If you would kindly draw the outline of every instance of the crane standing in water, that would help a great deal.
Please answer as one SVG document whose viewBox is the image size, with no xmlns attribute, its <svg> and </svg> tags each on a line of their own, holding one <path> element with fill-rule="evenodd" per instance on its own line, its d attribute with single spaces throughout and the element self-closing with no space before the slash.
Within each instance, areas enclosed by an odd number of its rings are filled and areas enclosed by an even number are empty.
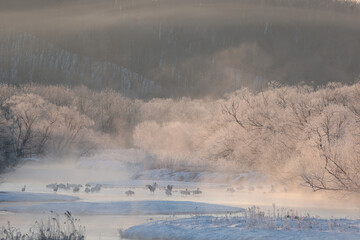
<svg viewBox="0 0 360 240">
<path fill-rule="evenodd" d="M 146 185 L 146 186 L 150 191 L 150 192 L 154 193 L 156 189 L 158 186 L 159 185 L 155 182 L 154 181 L 153 185 Z"/>
<path fill-rule="evenodd" d="M 167 196 L 171 196 L 172 194 L 173 185 L 167 185 L 165 192 Z"/>
</svg>

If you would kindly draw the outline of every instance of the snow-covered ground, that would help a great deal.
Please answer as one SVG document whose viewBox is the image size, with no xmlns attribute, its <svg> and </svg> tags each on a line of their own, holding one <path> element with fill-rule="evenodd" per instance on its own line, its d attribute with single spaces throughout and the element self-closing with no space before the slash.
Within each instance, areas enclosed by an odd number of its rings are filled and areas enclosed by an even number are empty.
<svg viewBox="0 0 360 240">
<path fill-rule="evenodd" d="M 151 239 L 178 239 L 185 240 L 189 239 L 206 240 L 216 240 L 220 239 L 235 240 L 247 239 L 256 240 L 295 240 L 299 239 L 308 240 L 317 240 L 321 239 L 332 240 L 337 240 L 341 239 L 354 240 L 360 239 L 360 221 L 341 220 L 328 220 L 312 218 L 284 218 L 286 219 L 264 217 L 260 220 L 258 217 L 254 218 L 248 217 L 225 217 L 203 216 L 194 216 L 196 217 L 168 220 L 164 220 L 147 223 L 131 227 L 124 231 L 121 231 L 121 237 L 128 239 L 140 239 L 144 240 Z"/>
<path fill-rule="evenodd" d="M 74 201 L 79 200 L 79 198 L 75 196 L 64 195 L 56 194 L 36 193 L 18 192 L 0 192 L 0 202 L 39 202 L 68 201 Z"/>
</svg>

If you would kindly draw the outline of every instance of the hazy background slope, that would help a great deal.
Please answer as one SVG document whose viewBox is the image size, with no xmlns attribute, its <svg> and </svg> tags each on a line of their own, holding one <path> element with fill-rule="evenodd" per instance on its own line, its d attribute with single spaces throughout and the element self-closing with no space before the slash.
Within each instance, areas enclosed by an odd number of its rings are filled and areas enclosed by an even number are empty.
<svg viewBox="0 0 360 240">
<path fill-rule="evenodd" d="M 255 90 L 261 89 L 271 80 L 293 85 L 302 82 L 316 86 L 335 81 L 351 84 L 360 72 L 360 26 L 359 5 L 349 1 L 313 0 L 273 0 L 267 1 L 231 0 L 219 1 L 205 0 L 187 1 L 161 0 L 157 1 L 99 0 L 58 0 L 54 1 L 30 0 L 0 0 L 0 39 L 1 63 L 0 74 L 2 82 L 17 84 L 22 83 L 63 84 L 70 86 L 84 84 L 93 89 L 112 88 L 128 96 L 144 98 L 189 96 L 193 97 L 212 96 L 218 97 L 241 87 L 248 87 Z M 48 57 L 44 63 L 41 59 L 42 53 L 47 53 Z"/>
</svg>

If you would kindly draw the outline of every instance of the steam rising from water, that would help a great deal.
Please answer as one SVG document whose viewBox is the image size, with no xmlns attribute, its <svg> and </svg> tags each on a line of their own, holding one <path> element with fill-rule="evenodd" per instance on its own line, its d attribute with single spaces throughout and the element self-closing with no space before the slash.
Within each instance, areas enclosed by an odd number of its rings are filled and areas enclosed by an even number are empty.
<svg viewBox="0 0 360 240">
<path fill-rule="evenodd" d="M 257 205 L 264 210 L 272 210 L 272 204 L 276 204 L 277 208 L 285 208 L 294 209 L 302 214 L 309 213 L 323 217 L 343 217 L 347 216 L 355 218 L 360 214 L 358 202 L 356 197 L 325 193 L 314 193 L 305 188 L 299 188 L 297 185 L 269 182 L 261 178 L 249 178 L 238 184 L 219 181 L 212 185 L 208 185 L 204 182 L 193 183 L 165 181 L 158 181 L 161 187 L 167 184 L 174 184 L 175 191 L 186 188 L 193 189 L 199 187 L 203 191 L 203 195 L 185 197 L 176 192 L 169 199 L 161 189 L 152 194 L 145 188 L 145 183 L 152 183 L 153 180 L 132 180 L 133 172 L 140 170 L 132 166 L 126 165 L 127 161 L 136 159 L 143 154 L 132 150 L 123 150 L 119 151 L 109 151 L 97 154 L 93 157 L 80 159 L 80 162 L 71 160 L 60 164 L 47 162 L 27 163 L 14 172 L 4 175 L 5 182 L 1 185 L 1 191 L 15 191 L 26 184 L 28 192 L 52 192 L 44 186 L 52 182 L 62 183 L 97 183 L 106 183 L 114 185 L 104 185 L 100 193 L 84 194 L 82 188 L 79 194 L 67 191 L 59 190 L 57 194 L 71 194 L 91 201 L 170 200 L 203 202 L 241 207 Z M 136 192 L 134 197 L 127 197 L 124 192 L 130 189 Z M 232 186 L 235 190 L 234 194 L 225 190 Z M 218 173 L 217 179 L 221 179 L 221 173 Z M 341 203 L 347 202 L 346 207 Z"/>
</svg>

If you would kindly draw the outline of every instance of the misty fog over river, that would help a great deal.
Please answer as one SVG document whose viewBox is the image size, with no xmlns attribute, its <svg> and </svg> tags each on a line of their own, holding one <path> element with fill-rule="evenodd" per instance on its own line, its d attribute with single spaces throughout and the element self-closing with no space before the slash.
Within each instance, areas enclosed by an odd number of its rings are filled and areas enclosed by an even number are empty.
<svg viewBox="0 0 360 240">
<path fill-rule="evenodd" d="M 278 209 L 294 210 L 299 215 L 309 214 L 325 218 L 344 218 L 357 219 L 360 213 L 358 202 L 350 196 L 346 196 L 347 202 L 346 208 L 342 204 L 344 196 L 339 195 L 319 193 L 315 194 L 305 189 L 295 189 L 281 184 L 270 185 L 262 178 L 255 177 L 236 182 L 232 181 L 226 182 L 224 177 L 218 172 L 218 178 L 224 181 L 215 183 L 169 180 L 148 179 L 135 179 L 141 171 L 139 167 L 127 165 L 119 159 L 124 158 L 139 157 L 139 152 L 132 150 L 123 150 L 119 151 L 109 151 L 90 157 L 84 157 L 79 162 L 69 161 L 62 163 L 53 163 L 48 160 L 44 162 L 36 161 L 29 161 L 15 171 L 4 175 L 5 182 L 0 185 L 0 192 L 16 192 L 20 194 L 34 193 L 45 193 L 60 197 L 56 200 L 51 200 L 52 205 L 46 206 L 46 202 L 26 199 L 18 202 L 2 202 L 0 211 L 1 217 L 0 225 L 6 225 L 8 221 L 25 232 L 34 225 L 35 221 L 46 220 L 51 215 L 50 210 L 62 214 L 61 205 L 65 203 L 60 196 L 64 195 L 79 197 L 75 202 L 98 203 L 96 212 L 89 206 L 82 210 L 73 209 L 73 215 L 80 220 L 81 225 L 85 226 L 87 239 L 113 239 L 119 236 L 118 230 L 128 228 L 132 226 L 158 220 L 171 220 L 194 216 L 197 207 L 195 202 L 215 204 L 245 208 L 255 205 L 266 211 L 272 211 L 274 203 Z M 108 210 L 105 203 L 124 202 L 130 201 L 190 201 L 195 203 L 193 212 L 185 213 L 176 213 L 177 209 L 169 209 L 167 213 L 158 214 L 154 212 L 149 214 L 138 208 L 132 213 L 117 213 L 117 209 Z M 50 183 L 79 183 L 83 185 L 79 192 L 61 189 L 55 192 L 45 186 Z M 86 183 L 101 183 L 103 187 L 100 192 L 88 193 L 84 192 Z M 195 190 L 200 188 L 203 194 L 195 195 L 181 195 L 180 191 L 186 189 Z M 159 183 L 159 189 L 152 194 L 145 185 L 155 182 Z M 167 196 L 163 188 L 169 184 L 175 185 L 171 196 Z M 21 208 L 13 213 L 2 210 L 10 207 L 16 210 L 17 206 Z M 125 195 L 128 190 L 134 191 L 136 195 L 130 196 Z M 221 216 L 232 214 L 226 211 L 214 215 Z M 26 184 L 26 191 L 22 193 L 21 188 Z M 47 207 L 37 209 L 36 205 L 42 205 Z M 166 209 L 166 203 L 162 203 L 161 208 Z M 179 175 L 187 175 L 183 172 L 178 172 Z M 232 213 L 235 216 L 242 213 Z M 113 155 L 115 160 L 110 160 Z M 234 188 L 234 192 L 228 190 Z"/>
<path fill-rule="evenodd" d="M 358 1 L 338 0 L 0 0 L 0 239 L 46 240 L 123 239 L 180 239 L 219 240 L 259 239 L 274 240 L 303 239 L 360 239 L 360 5 Z"/>
</svg>

